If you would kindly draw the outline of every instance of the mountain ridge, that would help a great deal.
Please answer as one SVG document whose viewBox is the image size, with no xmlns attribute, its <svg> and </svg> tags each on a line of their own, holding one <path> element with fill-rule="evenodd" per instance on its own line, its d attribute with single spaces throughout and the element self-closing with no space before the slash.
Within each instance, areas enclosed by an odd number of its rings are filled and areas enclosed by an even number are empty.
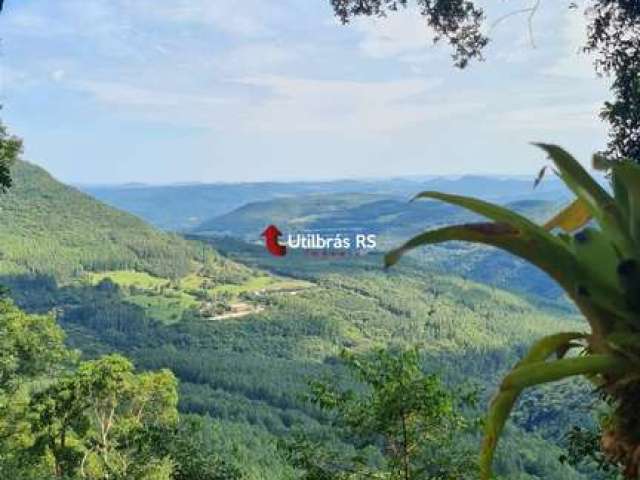
<svg viewBox="0 0 640 480">
<path fill-rule="evenodd" d="M 74 275 L 83 271 L 118 269 L 134 269 L 162 275 L 173 276 L 185 274 L 190 269 L 190 247 L 181 237 L 159 231 L 134 215 L 113 208 L 74 188 L 61 183 L 42 168 L 28 162 L 18 161 L 12 168 L 14 184 L 8 192 L 0 196 L 0 269 L 17 274 L 54 274 L 62 276 Z"/>
</svg>

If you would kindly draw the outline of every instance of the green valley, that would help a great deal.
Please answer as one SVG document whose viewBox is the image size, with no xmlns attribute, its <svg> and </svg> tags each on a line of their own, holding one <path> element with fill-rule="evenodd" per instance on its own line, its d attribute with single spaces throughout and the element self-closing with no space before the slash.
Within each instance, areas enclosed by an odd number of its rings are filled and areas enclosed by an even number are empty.
<svg viewBox="0 0 640 480">
<path fill-rule="evenodd" d="M 351 382 L 339 356 L 344 350 L 363 355 L 380 348 L 399 349 L 420 347 L 426 371 L 440 374 L 448 384 L 474 383 L 479 389 L 483 406 L 500 375 L 517 360 L 526 344 L 544 332 L 581 328 L 581 321 L 573 312 L 429 268 L 418 258 L 389 273 L 382 270 L 380 254 L 348 259 L 323 260 L 294 255 L 281 259 L 270 258 L 261 247 L 231 239 L 181 238 L 155 230 L 131 215 L 115 211 L 66 186 L 60 184 L 38 168 L 21 162 L 16 168 L 14 191 L 0 198 L 3 220 L 0 283 L 9 287 L 16 304 L 30 312 L 54 312 L 66 332 L 68 345 L 81 350 L 85 359 L 119 351 L 144 370 L 170 369 L 179 380 L 179 410 L 185 415 L 203 416 L 211 426 L 210 441 L 227 463 L 242 471 L 247 479 L 293 479 L 297 476 L 284 451 L 273 445 L 301 431 L 326 444 L 352 441 L 334 429 L 326 415 L 304 399 L 308 381 L 328 376 Z M 564 433 L 558 424 L 589 424 L 590 419 L 569 405 L 589 395 L 588 386 L 568 383 L 562 396 L 542 400 L 548 416 L 536 418 L 525 409 L 508 431 L 512 448 L 505 448 L 497 461 L 504 478 L 578 479 L 587 477 L 558 461 Z M 43 235 L 27 249 L 21 246 L 35 234 Z M 478 441 L 472 436 L 465 440 L 471 447 Z"/>
<path fill-rule="evenodd" d="M 162 0 L 0 0 L 0 480 L 640 480 L 640 0 L 485 2 L 473 0 Z"/>
</svg>

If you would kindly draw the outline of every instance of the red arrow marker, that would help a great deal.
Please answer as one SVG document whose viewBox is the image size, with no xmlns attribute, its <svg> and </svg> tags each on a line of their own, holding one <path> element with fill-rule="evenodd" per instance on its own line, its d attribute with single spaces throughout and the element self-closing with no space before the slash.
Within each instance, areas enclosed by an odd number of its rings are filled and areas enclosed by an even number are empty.
<svg viewBox="0 0 640 480">
<path fill-rule="evenodd" d="M 262 232 L 261 236 L 265 237 L 265 245 L 267 249 L 272 255 L 280 257 L 286 255 L 287 250 L 285 245 L 280 245 L 277 238 L 283 234 L 275 225 L 270 225 Z"/>
</svg>

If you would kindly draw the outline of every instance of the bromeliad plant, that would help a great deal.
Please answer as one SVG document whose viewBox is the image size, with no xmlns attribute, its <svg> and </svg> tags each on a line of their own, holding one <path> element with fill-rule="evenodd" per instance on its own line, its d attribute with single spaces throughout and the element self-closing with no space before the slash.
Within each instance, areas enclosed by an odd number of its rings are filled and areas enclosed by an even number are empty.
<svg viewBox="0 0 640 480">
<path fill-rule="evenodd" d="M 546 151 L 555 165 L 557 173 L 576 196 L 574 202 L 545 224 L 541 226 L 503 207 L 468 197 L 432 192 L 422 192 L 415 199 L 434 199 L 460 206 L 488 218 L 492 222 L 455 225 L 422 233 L 385 256 L 386 266 L 394 265 L 403 254 L 419 246 L 454 240 L 486 244 L 503 249 L 530 262 L 543 270 L 559 283 L 585 316 L 590 328 L 588 333 L 570 332 L 551 335 L 538 340 L 528 353 L 503 380 L 491 404 L 487 419 L 480 461 L 482 480 L 489 480 L 496 445 L 509 415 L 524 388 L 581 374 L 591 380 L 614 402 L 615 411 L 601 438 L 601 447 L 609 458 L 623 466 L 627 478 L 638 478 L 640 466 L 640 166 L 631 162 L 610 163 L 599 157 L 593 158 L 610 172 L 613 194 L 609 194 L 571 155 L 557 145 L 536 144 Z M 579 350 L 579 355 L 566 356 L 567 351 Z"/>
</svg>

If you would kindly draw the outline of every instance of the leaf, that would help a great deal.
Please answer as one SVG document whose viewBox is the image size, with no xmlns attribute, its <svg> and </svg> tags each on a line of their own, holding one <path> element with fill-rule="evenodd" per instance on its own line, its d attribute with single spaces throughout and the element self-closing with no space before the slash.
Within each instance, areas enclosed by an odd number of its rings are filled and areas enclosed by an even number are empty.
<svg viewBox="0 0 640 480">
<path fill-rule="evenodd" d="M 632 357 L 635 362 L 640 361 L 640 335 L 632 332 L 614 332 L 606 337 L 605 341 L 611 349 L 618 353 Z"/>
<path fill-rule="evenodd" d="M 567 185 L 579 198 L 583 198 L 593 209 L 606 209 L 609 205 L 613 203 L 613 199 L 589 174 L 575 158 L 559 146 L 555 145 L 540 143 L 533 143 L 546 152 L 559 170 L 561 176 Z"/>
<path fill-rule="evenodd" d="M 534 181 L 534 184 L 533 189 L 537 188 L 542 181 L 546 173 L 546 170 L 550 167 L 546 166 L 545 166 L 540 169 L 540 170 Z"/>
<path fill-rule="evenodd" d="M 578 198 L 571 203 L 570 205 L 560 212 L 545 224 L 543 228 L 549 232 L 555 228 L 560 228 L 566 232 L 571 233 L 586 225 L 592 218 L 592 214 L 584 200 Z"/>
<path fill-rule="evenodd" d="M 486 423 L 480 460 L 481 480 L 491 479 L 493 458 L 498 441 L 515 403 L 523 388 L 504 388 L 504 381 L 491 403 Z M 555 352 L 569 344 L 574 340 L 585 338 L 585 334 L 577 332 L 561 333 L 545 337 L 534 344 L 527 354 L 516 366 L 512 372 L 525 365 L 536 364 L 545 360 Z"/>
<path fill-rule="evenodd" d="M 611 276 L 593 275 L 594 269 L 602 268 L 587 255 L 575 256 L 582 249 L 576 248 L 573 237 L 554 236 L 542 228 L 523 217 L 502 207 L 478 200 L 453 195 L 425 192 L 416 198 L 439 198 L 463 206 L 494 219 L 505 219 L 494 223 L 478 223 L 453 226 L 425 232 L 411 239 L 403 245 L 387 253 L 384 260 L 387 268 L 397 263 L 402 256 L 409 251 L 420 246 L 451 241 L 466 241 L 485 244 L 500 248 L 528 261 L 547 273 L 557 282 L 578 305 L 590 322 L 598 322 L 598 316 L 588 315 L 595 305 L 617 314 L 622 318 L 630 318 L 628 304 L 617 282 L 611 280 Z"/>
<path fill-rule="evenodd" d="M 539 234 L 548 236 L 553 239 L 546 231 L 525 217 L 513 211 L 501 206 L 470 197 L 463 196 L 430 191 L 420 192 L 413 200 L 428 198 L 438 200 L 461 207 L 495 221 L 505 223 L 523 229 L 539 230 Z"/>
<path fill-rule="evenodd" d="M 626 186 L 619 173 L 614 170 L 611 170 L 611 182 L 615 200 L 622 214 L 628 219 L 630 218 L 631 214 L 630 209 L 631 209 L 629 193 Z M 630 231 L 633 238 L 633 234 L 632 225 L 631 224 Z"/>
<path fill-rule="evenodd" d="M 541 361 L 525 364 L 511 371 L 503 380 L 501 387 L 507 390 L 513 389 L 520 390 L 532 386 L 557 381 L 571 376 L 582 375 L 591 375 L 603 373 L 612 373 L 623 374 L 632 369 L 636 364 L 621 356 L 613 355 L 590 355 L 563 359 L 550 362 Z"/>
<path fill-rule="evenodd" d="M 558 169 L 563 180 L 579 199 L 583 199 L 593 215 L 603 229 L 625 256 L 631 256 L 634 250 L 624 217 L 613 198 L 606 191 L 571 155 L 559 146 L 540 143 L 533 144 L 543 149 L 550 157 Z"/>
<path fill-rule="evenodd" d="M 607 158 L 601 153 L 595 153 L 592 157 L 592 165 L 593 169 L 600 171 L 606 171 L 610 170 L 613 166 L 614 162 Z"/>
<path fill-rule="evenodd" d="M 389 252 L 385 257 L 385 266 L 389 267 L 397 263 L 402 256 L 409 251 L 420 246 L 454 240 L 475 242 L 493 246 L 500 248 L 527 260 L 542 269 L 558 282 L 568 293 L 573 294 L 578 281 L 574 275 L 578 270 L 575 258 L 566 245 L 538 227 L 528 230 L 520 230 L 506 223 L 474 223 L 447 227 L 422 233 L 411 239 L 400 247 Z M 540 229 L 545 235 L 537 234 Z"/>
<path fill-rule="evenodd" d="M 622 295 L 622 286 L 620 282 L 617 270 L 620 262 L 614 246 L 606 235 L 600 230 L 596 228 L 585 228 L 572 237 L 571 246 L 580 265 L 589 278 L 596 279 L 603 285 L 608 285 L 609 290 L 619 291 Z M 597 291 L 592 293 L 598 295 Z"/>
<path fill-rule="evenodd" d="M 581 332 L 566 332 L 564 333 L 559 333 L 547 336 L 535 342 L 523 359 L 516 365 L 516 367 L 545 360 L 555 353 L 562 346 L 570 343 L 571 341 L 584 339 L 587 335 Z"/>
<path fill-rule="evenodd" d="M 621 183 L 624 187 L 627 194 L 629 223 L 630 234 L 636 243 L 640 243 L 640 167 L 634 164 L 625 162 L 625 163 L 618 164 L 613 167 L 613 176 L 614 180 Z"/>
<path fill-rule="evenodd" d="M 480 476 L 481 480 L 488 480 L 492 478 L 492 465 L 495 452 L 498 442 L 508 418 L 521 392 L 513 390 L 499 392 L 493 399 L 491 403 L 485 426 L 480 457 Z"/>
</svg>

